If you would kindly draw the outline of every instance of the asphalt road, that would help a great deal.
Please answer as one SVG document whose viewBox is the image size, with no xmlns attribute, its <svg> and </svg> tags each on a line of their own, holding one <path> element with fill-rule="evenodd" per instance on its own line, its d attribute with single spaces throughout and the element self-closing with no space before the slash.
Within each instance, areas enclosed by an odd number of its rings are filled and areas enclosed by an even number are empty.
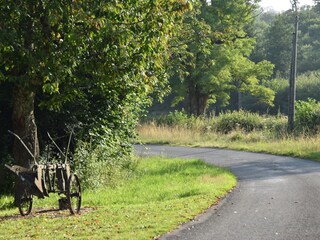
<svg viewBox="0 0 320 240">
<path fill-rule="evenodd" d="M 320 240 L 320 164 L 312 161 L 271 155 L 207 148 L 193 148 L 147 145 L 149 146 L 136 146 L 136 153 L 142 155 L 161 155 L 174 157 L 202 159 L 212 164 L 229 168 L 238 177 L 238 185 L 219 205 L 210 209 L 191 222 L 184 224 L 178 229 L 161 237 L 160 239 L 217 240 L 271 240 L 275 239 L 290 240 Z"/>
</svg>

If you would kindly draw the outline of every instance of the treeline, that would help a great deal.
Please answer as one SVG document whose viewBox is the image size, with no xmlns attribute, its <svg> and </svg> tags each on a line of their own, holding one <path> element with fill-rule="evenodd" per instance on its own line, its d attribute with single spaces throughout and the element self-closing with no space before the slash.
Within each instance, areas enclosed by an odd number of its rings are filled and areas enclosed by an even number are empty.
<svg viewBox="0 0 320 240">
<path fill-rule="evenodd" d="M 218 113 L 222 111 L 243 109 L 263 113 L 269 113 L 276 114 L 280 113 L 287 114 L 289 78 L 292 52 L 292 35 L 294 31 L 294 13 L 290 10 L 281 13 L 255 8 L 247 21 L 243 21 L 245 18 L 238 19 L 237 27 L 242 24 L 242 33 L 230 38 L 228 44 L 217 42 L 211 46 L 210 50 L 206 49 L 202 51 L 194 48 L 190 43 L 187 48 L 194 50 L 187 52 L 195 58 L 188 57 L 188 67 L 183 71 L 187 76 L 183 77 L 175 75 L 170 81 L 173 92 L 162 105 L 156 103 L 150 112 L 156 112 L 183 108 L 189 113 L 197 115 L 214 112 Z M 297 100 L 307 101 L 309 97 L 319 101 L 320 75 L 320 4 L 316 0 L 314 6 L 303 6 L 299 10 L 298 67 Z M 212 24 L 212 13 L 210 9 L 217 7 L 216 1 L 202 7 L 199 13 L 194 16 L 215 33 L 217 24 Z M 177 69 L 181 71 L 182 67 L 178 65 Z M 180 101 L 180 104 L 175 104 Z"/>
<path fill-rule="evenodd" d="M 251 30 L 252 34 L 256 36 L 257 46 L 250 57 L 255 61 L 259 61 L 263 59 L 270 61 L 275 65 L 274 72 L 270 81 L 266 82 L 266 85 L 275 91 L 275 97 L 274 106 L 270 111 L 274 113 L 277 112 L 287 113 L 288 91 L 289 85 L 288 81 L 290 73 L 290 68 L 292 52 L 292 39 L 294 14 L 291 10 L 281 13 L 277 13 L 270 11 L 259 14 Z M 320 32 L 320 11 L 319 4 L 314 6 L 305 6 L 300 8 L 299 13 L 298 51 L 298 59 L 297 70 L 298 74 L 297 89 L 297 100 L 308 101 L 308 97 L 320 101 L 319 92 L 320 86 Z M 260 110 L 256 107 L 251 109 L 256 110 Z M 250 102 L 248 105 L 250 110 Z"/>
</svg>

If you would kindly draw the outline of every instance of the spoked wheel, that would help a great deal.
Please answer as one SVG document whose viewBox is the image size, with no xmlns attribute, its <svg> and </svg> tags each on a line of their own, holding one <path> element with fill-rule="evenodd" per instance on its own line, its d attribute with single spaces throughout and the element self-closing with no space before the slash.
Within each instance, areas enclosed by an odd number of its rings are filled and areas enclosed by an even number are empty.
<svg viewBox="0 0 320 240">
<path fill-rule="evenodd" d="M 81 202 L 81 191 L 80 182 L 78 176 L 75 174 L 71 174 L 68 180 L 67 187 L 67 196 L 68 206 L 71 214 L 75 214 L 80 212 Z"/>
<path fill-rule="evenodd" d="M 20 214 L 23 216 L 29 215 L 32 209 L 33 197 L 31 193 L 26 189 L 25 189 L 19 200 L 18 206 Z"/>
</svg>

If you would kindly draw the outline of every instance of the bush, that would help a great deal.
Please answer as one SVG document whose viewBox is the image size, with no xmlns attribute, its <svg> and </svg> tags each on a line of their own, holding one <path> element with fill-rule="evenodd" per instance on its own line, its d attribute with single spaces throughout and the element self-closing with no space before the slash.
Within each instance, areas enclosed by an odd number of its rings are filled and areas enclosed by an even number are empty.
<svg viewBox="0 0 320 240">
<path fill-rule="evenodd" d="M 79 176 L 84 189 L 96 189 L 105 186 L 113 186 L 126 179 L 133 174 L 136 166 L 136 162 L 132 155 L 132 145 L 124 145 L 114 137 L 114 135 L 106 133 L 103 137 L 99 137 L 99 144 L 94 144 L 91 142 L 96 142 L 97 140 L 90 142 L 78 142 L 73 159 L 72 166 Z"/>
<path fill-rule="evenodd" d="M 162 126 L 166 126 L 177 127 L 177 126 L 185 128 L 194 129 L 201 129 L 205 128 L 208 123 L 204 120 L 209 120 L 203 116 L 197 117 L 193 115 L 189 116 L 185 111 L 180 111 L 176 110 L 173 112 L 169 112 L 168 114 L 164 114 L 156 117 L 151 117 L 151 121 L 156 123 L 158 125 Z M 150 117 L 149 120 L 145 120 L 146 122 L 150 122 Z"/>
<path fill-rule="evenodd" d="M 242 110 L 240 111 L 222 113 L 216 120 L 215 126 L 217 131 L 219 132 L 228 133 L 235 130 L 241 130 L 247 132 L 249 132 L 255 130 L 262 129 L 263 127 L 263 119 L 259 114 L 247 112 Z"/>
<path fill-rule="evenodd" d="M 306 131 L 310 133 L 312 132 L 316 132 L 319 128 L 320 124 L 320 102 L 315 101 L 317 100 L 311 99 L 309 97 L 308 101 L 297 101 L 296 106 L 296 127 L 300 130 Z"/>
<path fill-rule="evenodd" d="M 296 98 L 299 100 L 308 101 L 308 98 L 317 99 L 315 100 L 320 101 L 320 97 L 319 93 L 320 89 L 320 71 L 313 71 L 311 72 L 307 72 L 302 74 L 298 76 L 297 83 L 297 94 Z M 274 114 L 279 110 L 286 115 L 288 112 L 288 101 L 289 87 L 289 83 L 288 79 L 276 78 L 266 82 L 266 86 L 270 88 L 276 92 L 274 103 L 274 108 L 272 108 L 270 112 Z"/>
<path fill-rule="evenodd" d="M 314 71 L 312 72 L 308 72 L 303 74 L 298 77 L 297 84 L 297 99 L 299 100 L 308 101 L 309 98 L 316 99 L 314 100 L 320 101 L 319 90 L 320 92 L 320 71 Z"/>
<path fill-rule="evenodd" d="M 156 119 L 152 118 L 152 124 L 171 127 L 178 127 L 182 131 L 185 129 L 190 129 L 193 131 L 204 133 L 214 132 L 226 134 L 233 134 L 232 141 L 239 140 L 243 134 L 250 133 L 256 130 L 261 132 L 264 136 L 270 136 L 273 138 L 279 138 L 286 137 L 288 133 L 287 122 L 287 117 L 280 114 L 276 116 L 264 115 L 260 115 L 257 113 L 253 113 L 242 110 L 240 111 L 222 113 L 218 116 L 203 117 L 187 116 L 185 113 L 176 111 L 167 115 L 163 115 Z"/>
<path fill-rule="evenodd" d="M 166 115 L 162 115 L 158 117 L 155 119 L 157 123 L 157 124 L 162 125 L 174 126 L 177 125 L 183 125 L 188 124 L 189 120 L 190 122 L 190 117 L 183 111 L 179 111 L 175 110 L 174 112 L 170 112 Z"/>
<path fill-rule="evenodd" d="M 286 116 L 278 115 L 280 116 L 272 117 L 268 117 L 264 119 L 264 123 L 263 123 L 265 131 L 266 130 L 267 130 L 269 135 L 272 136 L 277 139 L 285 137 L 288 135 L 288 119 Z"/>
</svg>

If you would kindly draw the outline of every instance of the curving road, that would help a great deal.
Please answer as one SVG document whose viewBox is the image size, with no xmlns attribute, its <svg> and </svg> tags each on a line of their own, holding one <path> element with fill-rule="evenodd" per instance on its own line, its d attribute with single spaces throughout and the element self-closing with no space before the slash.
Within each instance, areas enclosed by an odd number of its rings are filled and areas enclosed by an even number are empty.
<svg viewBox="0 0 320 240">
<path fill-rule="evenodd" d="M 149 145 L 147 146 L 136 146 L 136 153 L 142 155 L 163 155 L 172 157 L 193 158 L 202 159 L 209 163 L 229 168 L 238 178 L 238 187 L 217 206 L 211 209 L 191 222 L 184 224 L 178 229 L 161 237 L 160 239 L 216 240 L 271 240 L 275 239 L 288 240 L 320 240 L 320 164 L 316 162 L 288 157 L 270 155 L 209 148 L 193 148 Z"/>
</svg>

